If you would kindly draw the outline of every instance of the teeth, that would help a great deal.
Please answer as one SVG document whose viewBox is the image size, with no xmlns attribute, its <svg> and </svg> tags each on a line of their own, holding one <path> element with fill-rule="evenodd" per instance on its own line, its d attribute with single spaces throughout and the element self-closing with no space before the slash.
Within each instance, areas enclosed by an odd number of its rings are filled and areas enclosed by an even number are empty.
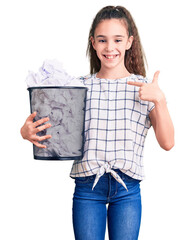
<svg viewBox="0 0 195 240">
<path fill-rule="evenodd" d="M 115 57 L 119 55 L 105 55 L 106 58 L 111 59 L 115 58 Z"/>
<path fill-rule="evenodd" d="M 113 54 L 112 56 L 105 56 L 109 59 L 110 59 L 114 58 Z"/>
</svg>

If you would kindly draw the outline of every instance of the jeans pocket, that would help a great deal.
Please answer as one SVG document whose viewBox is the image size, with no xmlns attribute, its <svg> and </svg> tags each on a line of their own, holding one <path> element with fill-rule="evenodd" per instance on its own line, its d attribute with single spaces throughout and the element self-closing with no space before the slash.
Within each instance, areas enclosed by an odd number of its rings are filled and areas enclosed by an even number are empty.
<svg viewBox="0 0 195 240">
<path fill-rule="evenodd" d="M 135 179 L 131 177 L 126 174 L 125 175 L 124 173 L 122 179 L 126 182 L 131 183 L 135 182 L 133 183 L 138 183 L 141 181 L 136 179 Z"/>
<path fill-rule="evenodd" d="M 92 176 L 87 176 L 85 177 L 76 177 L 75 179 L 75 183 L 89 183 L 93 181 L 94 179 L 94 177 Z"/>
</svg>

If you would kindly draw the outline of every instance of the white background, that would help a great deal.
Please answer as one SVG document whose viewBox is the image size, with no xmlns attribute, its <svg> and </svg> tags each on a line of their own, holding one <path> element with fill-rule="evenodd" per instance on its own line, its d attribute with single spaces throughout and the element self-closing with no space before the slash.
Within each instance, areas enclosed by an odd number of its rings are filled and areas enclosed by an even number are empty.
<svg viewBox="0 0 195 240">
<path fill-rule="evenodd" d="M 152 78 L 155 70 L 160 70 L 159 84 L 166 96 L 168 106 L 175 128 L 175 146 L 169 153 L 160 148 L 156 140 L 153 129 L 149 130 L 145 145 L 145 153 L 144 157 L 146 178 L 141 184 L 143 209 L 142 221 L 139 240 L 152 240 L 195 239 L 194 224 L 195 209 L 194 178 L 195 161 L 194 152 L 195 119 L 194 110 L 194 60 L 195 46 L 194 25 L 195 19 L 193 1 L 165 0 L 161 1 L 147 0 L 94 1 L 34 0 L 7 0 L 0 4 L 0 74 L 1 79 L 0 110 L 0 136 L 1 140 L 0 173 L 0 216 L 1 224 L 0 239 L 5 240 L 15 239 L 26 240 L 51 240 L 74 239 L 72 224 L 72 197 L 74 189 L 74 181 L 69 176 L 73 161 L 53 162 L 33 160 L 32 144 L 23 140 L 20 134 L 20 129 L 30 112 L 28 91 L 26 89 L 25 79 L 29 70 L 37 71 L 45 59 L 56 59 L 62 62 L 68 73 L 75 76 L 85 75 L 89 73 L 89 65 L 86 53 L 88 34 L 91 23 L 96 13 L 103 7 L 107 5 L 122 5 L 129 9 L 135 19 L 148 61 L 149 67 L 147 77 Z"/>
</svg>

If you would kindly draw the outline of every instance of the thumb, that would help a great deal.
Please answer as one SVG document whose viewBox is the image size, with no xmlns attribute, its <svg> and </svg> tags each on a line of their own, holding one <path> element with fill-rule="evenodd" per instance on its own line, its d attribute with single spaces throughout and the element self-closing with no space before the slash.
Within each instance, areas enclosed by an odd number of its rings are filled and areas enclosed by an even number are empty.
<svg viewBox="0 0 195 240">
<path fill-rule="evenodd" d="M 160 71 L 156 71 L 154 75 L 152 83 L 157 83 L 158 82 L 158 78 Z"/>
<path fill-rule="evenodd" d="M 37 113 L 36 111 L 34 112 L 30 115 L 29 116 L 27 119 L 27 121 L 33 121 L 33 120 L 35 117 Z"/>
</svg>

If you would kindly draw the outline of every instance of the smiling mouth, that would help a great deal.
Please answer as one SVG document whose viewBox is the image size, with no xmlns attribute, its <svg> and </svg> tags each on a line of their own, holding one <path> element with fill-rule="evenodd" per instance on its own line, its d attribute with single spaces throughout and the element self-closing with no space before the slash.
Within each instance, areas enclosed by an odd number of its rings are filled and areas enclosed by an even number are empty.
<svg viewBox="0 0 195 240">
<path fill-rule="evenodd" d="M 114 54 L 116 55 L 102 55 L 107 59 L 113 59 L 119 56 L 119 54 Z"/>
</svg>

